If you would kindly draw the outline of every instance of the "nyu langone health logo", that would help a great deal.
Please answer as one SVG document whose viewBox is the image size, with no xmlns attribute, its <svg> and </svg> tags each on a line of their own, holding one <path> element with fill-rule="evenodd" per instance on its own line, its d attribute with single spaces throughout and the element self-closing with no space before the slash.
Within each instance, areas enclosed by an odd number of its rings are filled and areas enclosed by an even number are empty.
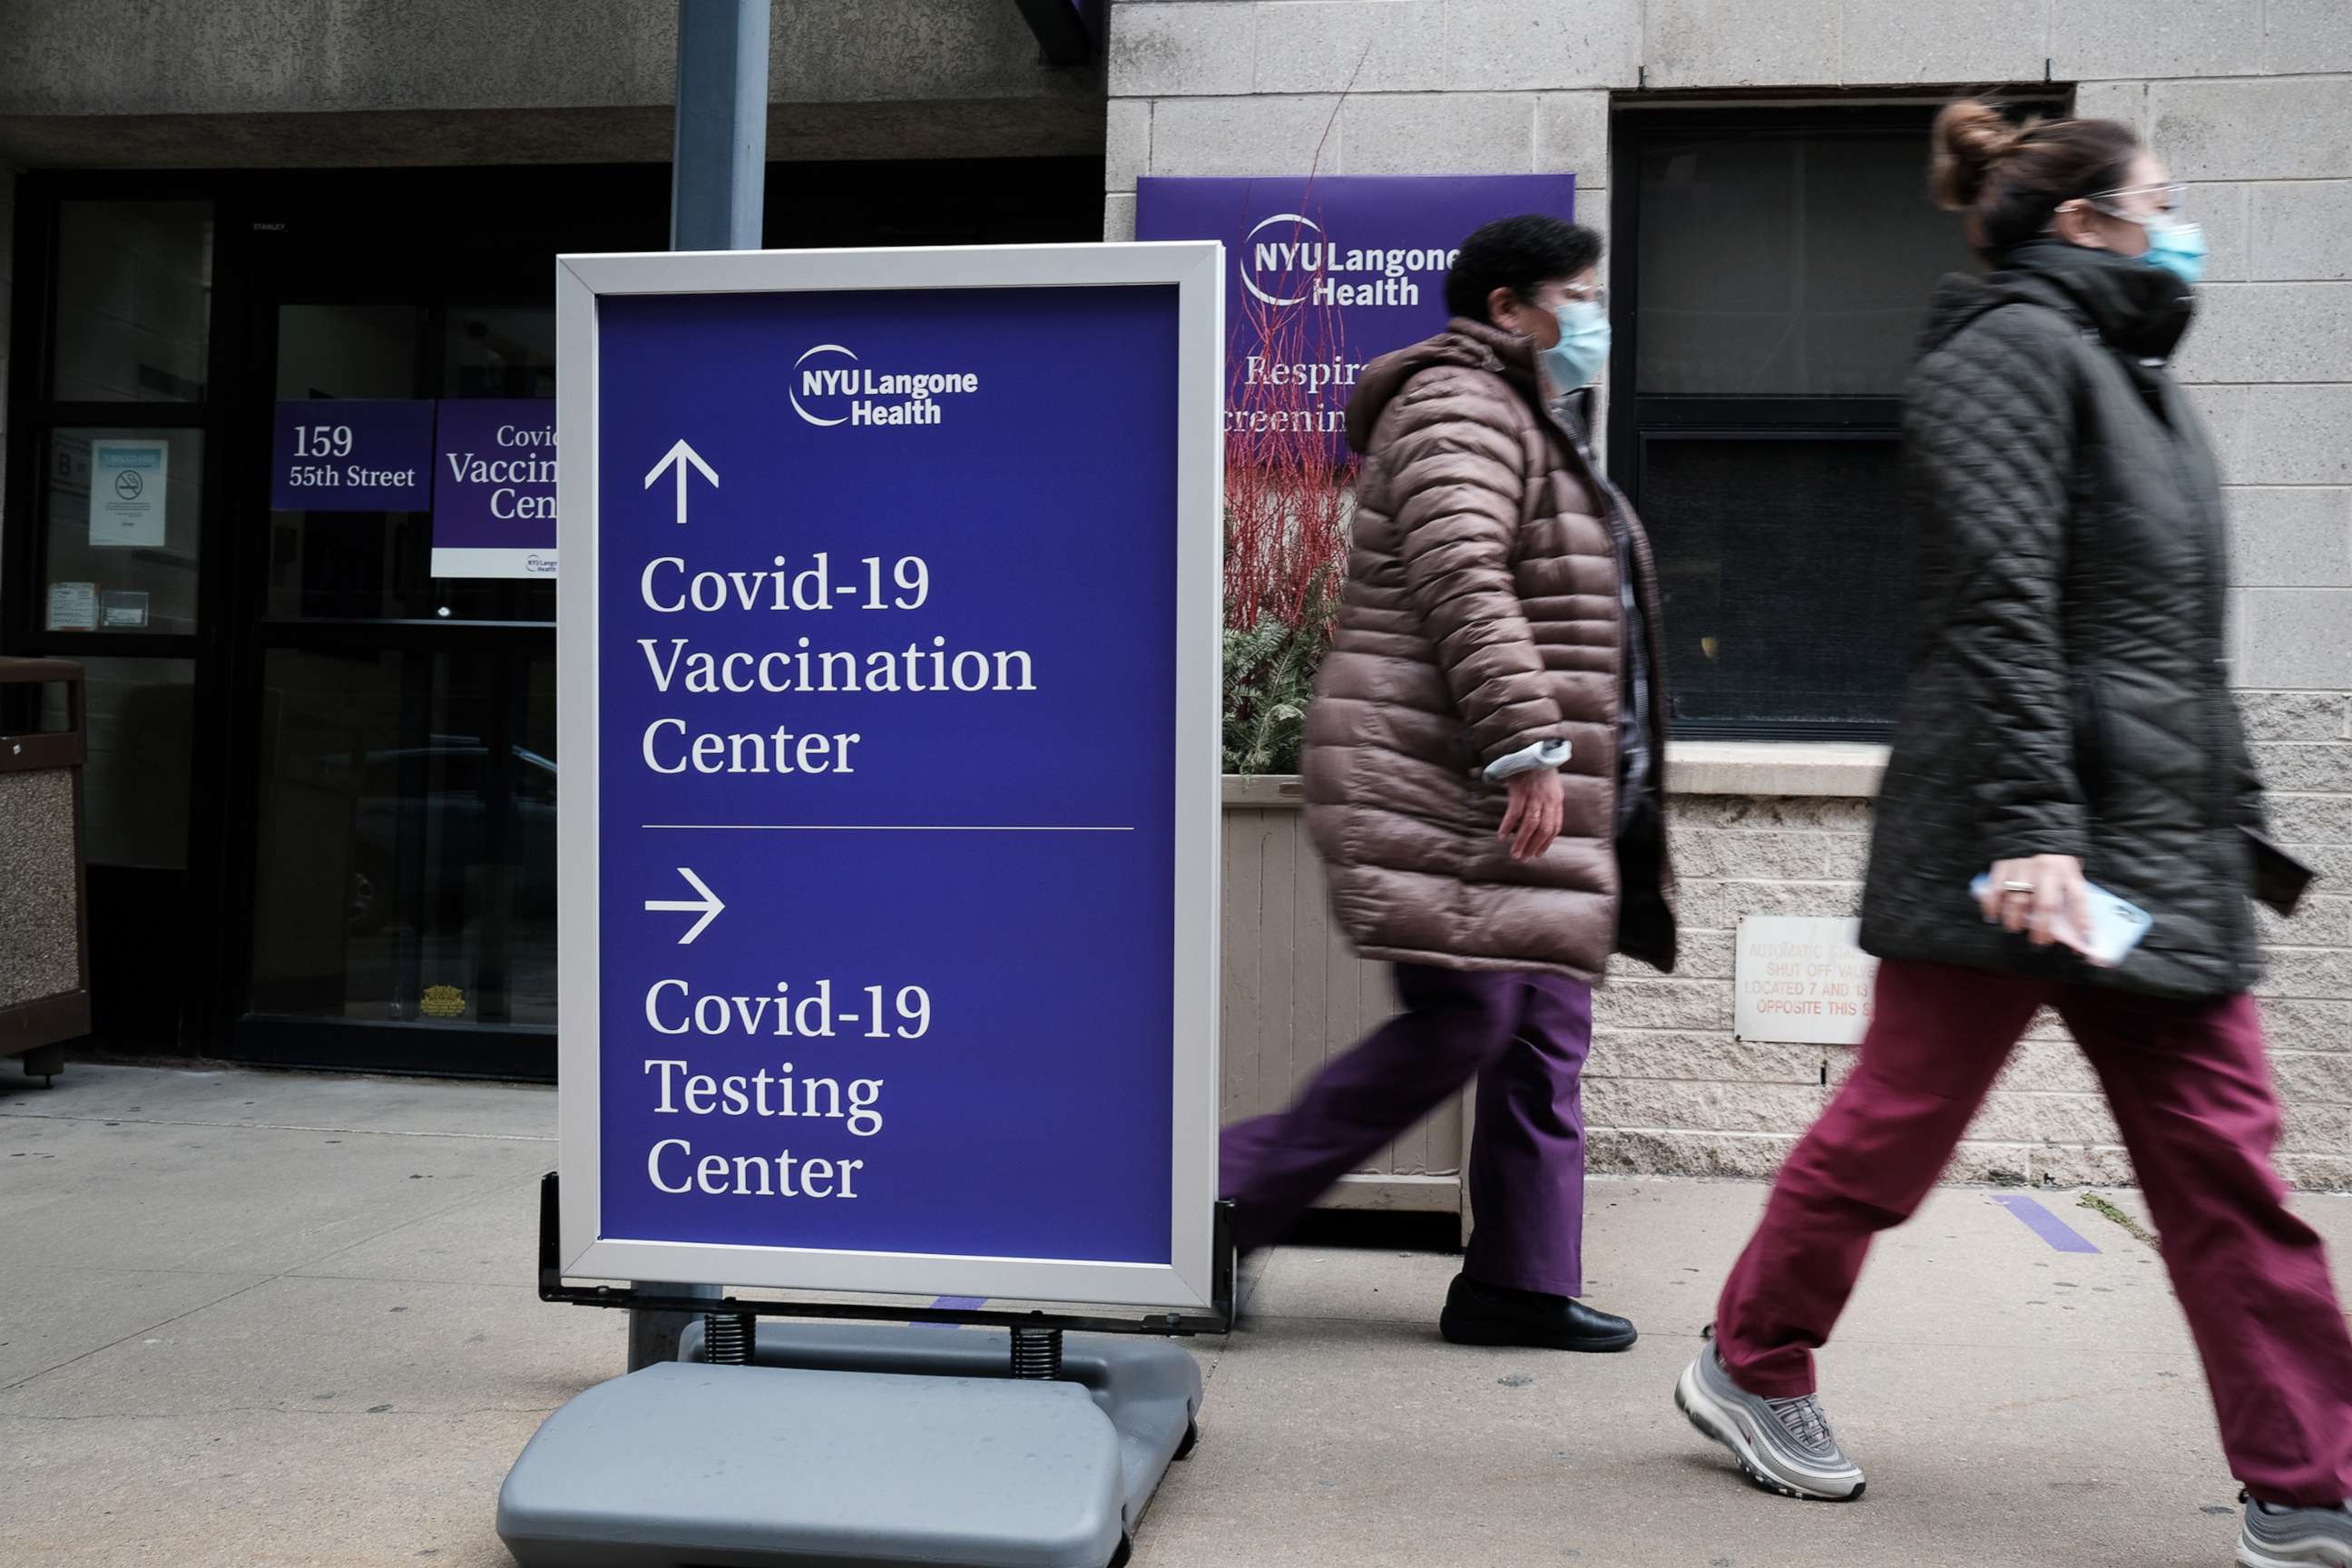
<svg viewBox="0 0 2352 1568">
<path fill-rule="evenodd" d="M 1459 249 L 1448 247 L 1348 248 L 1333 242 L 1317 221 L 1297 213 L 1281 213 L 1260 221 L 1244 238 L 1241 280 L 1250 294 L 1269 306 L 1286 307 L 1312 300 L 1317 305 L 1416 307 L 1422 302 L 1421 286 L 1412 274 L 1441 274 L 1451 266 Z"/>
<path fill-rule="evenodd" d="M 788 395 L 795 414 L 813 426 L 934 426 L 943 423 L 944 406 L 938 399 L 948 395 L 977 393 L 980 378 L 969 372 L 881 372 L 862 364 L 850 348 L 830 343 L 811 347 L 795 363 Z"/>
</svg>

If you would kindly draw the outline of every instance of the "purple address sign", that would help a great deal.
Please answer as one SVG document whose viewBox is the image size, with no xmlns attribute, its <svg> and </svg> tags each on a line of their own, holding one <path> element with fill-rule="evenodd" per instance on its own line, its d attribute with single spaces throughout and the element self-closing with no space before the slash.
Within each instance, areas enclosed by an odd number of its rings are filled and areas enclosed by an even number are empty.
<svg viewBox="0 0 2352 1568">
<path fill-rule="evenodd" d="M 1142 178 L 1138 186 L 1137 237 L 1141 240 L 1218 238 L 1226 247 L 1228 335 L 1226 426 L 1230 451 L 1245 461 L 1254 438 L 1303 432 L 1322 436 L 1333 458 L 1343 458 L 1345 405 L 1365 363 L 1442 330 L 1447 319 L 1443 280 L 1462 239 L 1485 223 L 1529 211 L 1572 218 L 1576 177 L 1564 174 L 1463 177 Z"/>
<path fill-rule="evenodd" d="M 403 511 L 425 510 L 432 502 L 431 458 L 436 405 L 429 400 L 319 399 L 278 402 L 274 419 L 271 500 L 273 510 L 308 511 Z"/>
</svg>

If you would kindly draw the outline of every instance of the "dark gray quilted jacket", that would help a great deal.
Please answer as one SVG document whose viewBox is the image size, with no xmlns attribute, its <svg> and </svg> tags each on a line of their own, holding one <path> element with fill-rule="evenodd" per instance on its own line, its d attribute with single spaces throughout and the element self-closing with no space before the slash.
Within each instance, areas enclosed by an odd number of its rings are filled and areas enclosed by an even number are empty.
<svg viewBox="0 0 2352 1568">
<path fill-rule="evenodd" d="M 2197 416 L 2163 368 L 2194 310 L 2188 288 L 2142 262 L 2047 240 L 2021 248 L 1990 279 L 1947 279 L 1906 397 L 1906 461 L 1919 527 L 1919 634 L 1889 771 L 1882 790 L 1864 913 L 1863 945 L 1878 955 L 2087 981 L 2158 996 L 2205 997 L 2245 990 L 2260 973 L 2244 826 L 2260 827 L 2261 803 L 2225 662 L 2226 566 L 2223 510 L 2215 467 Z M 2090 879 L 2139 903 L 2154 919 L 2141 947 L 2118 969 L 2100 971 L 1983 923 L 1966 886 L 1996 859 L 2043 853 L 2079 856 Z"/>
</svg>

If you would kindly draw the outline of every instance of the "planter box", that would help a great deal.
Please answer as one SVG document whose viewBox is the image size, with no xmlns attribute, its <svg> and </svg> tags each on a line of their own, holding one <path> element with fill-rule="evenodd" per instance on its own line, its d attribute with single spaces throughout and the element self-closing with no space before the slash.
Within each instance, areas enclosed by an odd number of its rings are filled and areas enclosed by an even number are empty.
<svg viewBox="0 0 2352 1568">
<path fill-rule="evenodd" d="M 1319 862 L 1305 838 L 1300 780 L 1289 775 L 1228 776 L 1224 779 L 1221 1119 L 1227 1122 L 1281 1109 L 1306 1079 L 1396 1010 L 1384 966 L 1358 960 L 1329 914 Z M 1324 1206 L 1463 1213 L 1461 1170 L 1468 1132 L 1466 1102 L 1457 1099 L 1402 1138 L 1324 1199 Z"/>
</svg>

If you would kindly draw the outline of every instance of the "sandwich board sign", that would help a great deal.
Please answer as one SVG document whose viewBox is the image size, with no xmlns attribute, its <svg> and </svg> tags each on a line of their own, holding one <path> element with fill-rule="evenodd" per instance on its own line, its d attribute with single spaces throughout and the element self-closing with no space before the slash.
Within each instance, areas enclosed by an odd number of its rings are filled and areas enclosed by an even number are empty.
<svg viewBox="0 0 2352 1568">
<path fill-rule="evenodd" d="M 563 747 L 559 1247 L 565 1277 L 1175 1307 L 1212 1305 L 1216 1084 L 1222 253 L 1213 242 L 887 250 L 573 256 L 559 259 L 560 713 Z"/>
</svg>

